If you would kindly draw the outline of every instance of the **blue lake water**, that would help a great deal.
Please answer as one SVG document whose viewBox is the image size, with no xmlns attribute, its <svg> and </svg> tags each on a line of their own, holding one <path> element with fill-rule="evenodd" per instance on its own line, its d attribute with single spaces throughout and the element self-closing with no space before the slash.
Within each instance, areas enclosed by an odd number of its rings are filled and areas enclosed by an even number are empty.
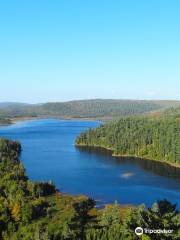
<svg viewBox="0 0 180 240">
<path fill-rule="evenodd" d="M 180 176 L 176 174 L 176 178 L 172 178 L 164 176 L 168 168 L 162 169 L 153 163 L 144 160 L 138 161 L 131 159 L 121 159 L 113 158 L 110 154 L 103 152 L 80 149 L 74 146 L 74 140 L 81 132 L 89 128 L 98 126 L 101 123 L 93 121 L 77 121 L 67 120 L 44 119 L 40 120 L 32 120 L 20 122 L 10 126 L 0 127 L 0 136 L 20 141 L 23 149 L 21 157 L 30 179 L 43 181 L 52 180 L 60 190 L 65 193 L 76 194 L 84 194 L 94 198 L 101 204 L 117 201 L 122 204 L 138 204 L 145 203 L 148 207 L 156 200 L 165 198 L 178 205 L 180 209 Z"/>
</svg>

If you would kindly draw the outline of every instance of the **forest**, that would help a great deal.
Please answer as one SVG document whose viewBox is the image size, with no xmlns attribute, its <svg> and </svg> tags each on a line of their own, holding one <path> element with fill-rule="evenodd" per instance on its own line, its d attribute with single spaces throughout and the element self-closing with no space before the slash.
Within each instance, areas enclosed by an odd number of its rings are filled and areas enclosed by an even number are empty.
<svg viewBox="0 0 180 240">
<path fill-rule="evenodd" d="M 111 119 L 119 117 L 136 115 L 149 113 L 155 111 L 160 111 L 169 107 L 180 106 L 180 101 L 167 101 L 163 100 L 159 101 L 137 100 L 123 100 L 101 99 L 96 99 L 92 100 L 81 100 L 65 102 L 52 102 L 40 104 L 34 104 L 12 103 L 0 103 L 0 117 L 6 118 L 33 117 L 47 117 L 70 118 L 96 118 L 101 119 L 105 118 L 107 119 Z"/>
<path fill-rule="evenodd" d="M 19 142 L 12 141 L 5 139 L 0 139 L 0 239 L 5 240 L 109 240 L 158 239 L 156 234 L 143 234 L 140 238 L 135 235 L 134 231 L 137 226 L 153 229 L 172 229 L 174 233 L 161 234 L 161 239 L 171 240 L 172 239 L 178 239 L 180 227 L 180 214 L 175 205 L 166 200 L 160 200 L 153 204 L 152 208 L 147 208 L 143 205 L 139 206 L 122 206 L 117 203 L 107 205 L 100 209 L 96 208 L 96 202 L 92 199 L 85 196 L 74 196 L 62 194 L 51 181 L 45 182 L 33 182 L 29 180 L 20 158 L 21 150 L 21 146 Z"/>
<path fill-rule="evenodd" d="M 127 156 L 138 157 L 167 162 L 176 165 L 180 165 L 180 107 L 175 108 L 171 108 L 166 110 L 160 114 L 151 114 L 147 116 L 134 116 L 121 118 L 118 120 L 109 123 L 103 124 L 99 127 L 95 129 L 91 129 L 83 133 L 77 138 L 75 144 L 78 146 L 99 147 L 104 148 L 111 150 L 114 156 Z"/>
</svg>

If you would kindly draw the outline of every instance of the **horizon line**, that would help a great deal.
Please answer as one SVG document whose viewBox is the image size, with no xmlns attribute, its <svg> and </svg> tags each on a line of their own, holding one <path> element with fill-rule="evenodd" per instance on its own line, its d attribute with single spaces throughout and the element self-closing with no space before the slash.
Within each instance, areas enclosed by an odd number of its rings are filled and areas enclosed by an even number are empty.
<svg viewBox="0 0 180 240">
<path fill-rule="evenodd" d="M 53 101 L 48 101 L 32 103 L 28 102 L 20 101 L 0 101 L 0 104 L 24 104 L 35 105 L 39 104 L 54 103 L 66 103 L 70 102 L 85 101 L 91 101 L 100 100 L 104 101 L 102 100 L 120 101 L 146 101 L 150 102 L 157 101 L 165 101 L 180 102 L 180 99 L 141 99 L 131 98 L 133 99 L 129 98 L 90 98 L 86 99 L 82 98 L 84 99 L 79 99 L 65 100 L 59 101 L 61 100 Z"/>
</svg>

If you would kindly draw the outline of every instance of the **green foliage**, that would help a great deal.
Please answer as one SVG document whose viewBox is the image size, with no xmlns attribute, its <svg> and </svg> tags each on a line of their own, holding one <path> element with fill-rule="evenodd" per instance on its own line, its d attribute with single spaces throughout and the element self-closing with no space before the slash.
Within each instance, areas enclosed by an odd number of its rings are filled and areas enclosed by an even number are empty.
<svg viewBox="0 0 180 240">
<path fill-rule="evenodd" d="M 31 191 L 32 191 L 34 196 L 37 197 L 46 196 L 54 194 L 56 192 L 56 188 L 54 184 L 50 181 L 51 182 L 35 182 L 30 184 L 32 184 L 31 187 Z"/>
<path fill-rule="evenodd" d="M 91 222 L 91 225 L 94 221 L 95 222 L 94 218 L 95 217 L 89 214 L 90 210 L 92 210 L 95 206 L 95 202 L 94 200 L 89 198 L 90 199 L 84 199 L 84 200 L 73 203 L 73 207 L 75 212 L 75 214 L 72 220 L 71 228 L 76 231 L 76 236 L 77 240 L 83 240 L 85 237 L 86 232 L 85 234 L 86 229 Z"/>
<path fill-rule="evenodd" d="M 112 226 L 121 224 L 120 211 L 119 207 L 117 203 L 113 204 L 115 205 L 109 205 L 105 206 L 105 209 L 104 207 L 103 212 L 101 218 L 100 225 L 106 228 L 111 228 Z"/>
<path fill-rule="evenodd" d="M 113 155 L 120 156 L 129 156 L 147 158 L 157 160 L 165 161 L 171 163 L 180 164 L 180 122 L 176 115 L 164 115 L 160 117 L 135 117 L 121 118 L 120 120 L 110 123 L 101 126 L 96 129 L 91 129 L 86 132 L 81 134 L 76 140 L 76 145 L 81 146 L 100 147 L 112 150 Z"/>
<path fill-rule="evenodd" d="M 142 226 L 148 228 L 159 228 L 174 229 L 173 235 L 162 235 L 161 239 L 170 240 L 178 239 L 180 226 L 180 216 L 175 206 L 165 200 L 157 202 L 152 208 L 147 209 L 143 206 L 126 210 L 122 208 L 116 203 L 112 205 L 108 205 L 104 208 L 99 210 L 95 208 L 95 201 L 83 196 L 76 197 L 64 195 L 57 191 L 54 185 L 50 182 L 31 182 L 26 175 L 24 168 L 19 159 L 19 155 L 21 151 L 21 147 L 19 143 L 0 138 L 0 239 L 5 240 L 129 240 L 138 239 L 133 230 L 138 226 Z M 142 239 L 146 240 L 153 239 L 157 239 L 155 235 L 143 235 Z"/>
<path fill-rule="evenodd" d="M 127 227 L 132 230 L 131 231 L 132 237 L 134 234 L 134 229 L 139 226 L 145 229 L 158 230 L 156 229 L 167 230 L 173 230 L 173 233 L 162 233 L 158 235 L 154 233 L 150 234 L 150 239 L 154 239 L 154 240 L 158 239 L 158 237 L 163 240 L 174 240 L 179 239 L 180 233 L 180 215 L 176 209 L 176 205 L 171 204 L 170 202 L 165 199 L 166 200 L 156 201 L 151 208 L 145 209 L 144 207 L 140 207 L 131 211 L 129 218 L 128 217 L 126 221 Z"/>
</svg>

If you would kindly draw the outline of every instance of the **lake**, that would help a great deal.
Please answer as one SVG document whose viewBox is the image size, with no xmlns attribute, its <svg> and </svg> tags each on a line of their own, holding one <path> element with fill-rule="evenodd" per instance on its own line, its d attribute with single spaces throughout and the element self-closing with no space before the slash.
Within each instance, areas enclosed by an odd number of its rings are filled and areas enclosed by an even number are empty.
<svg viewBox="0 0 180 240">
<path fill-rule="evenodd" d="M 39 180 L 43 181 L 52 180 L 60 190 L 65 193 L 76 194 L 85 194 L 97 200 L 97 204 L 102 205 L 106 203 L 111 203 L 116 200 L 122 204 L 139 204 L 144 203 L 149 206 L 158 199 L 167 199 L 174 203 L 178 204 L 178 208 L 180 208 L 180 176 L 178 171 L 165 165 L 159 164 L 153 161 L 149 161 L 140 159 L 120 158 L 113 158 L 107 151 L 79 148 L 74 147 L 74 140 L 81 132 L 89 128 L 97 127 L 101 122 L 95 121 L 85 121 L 46 119 L 39 120 L 32 120 L 19 122 L 13 125 L 0 127 L 0 136 L 20 141 L 23 149 L 21 157 L 28 175 L 31 180 Z"/>
</svg>

